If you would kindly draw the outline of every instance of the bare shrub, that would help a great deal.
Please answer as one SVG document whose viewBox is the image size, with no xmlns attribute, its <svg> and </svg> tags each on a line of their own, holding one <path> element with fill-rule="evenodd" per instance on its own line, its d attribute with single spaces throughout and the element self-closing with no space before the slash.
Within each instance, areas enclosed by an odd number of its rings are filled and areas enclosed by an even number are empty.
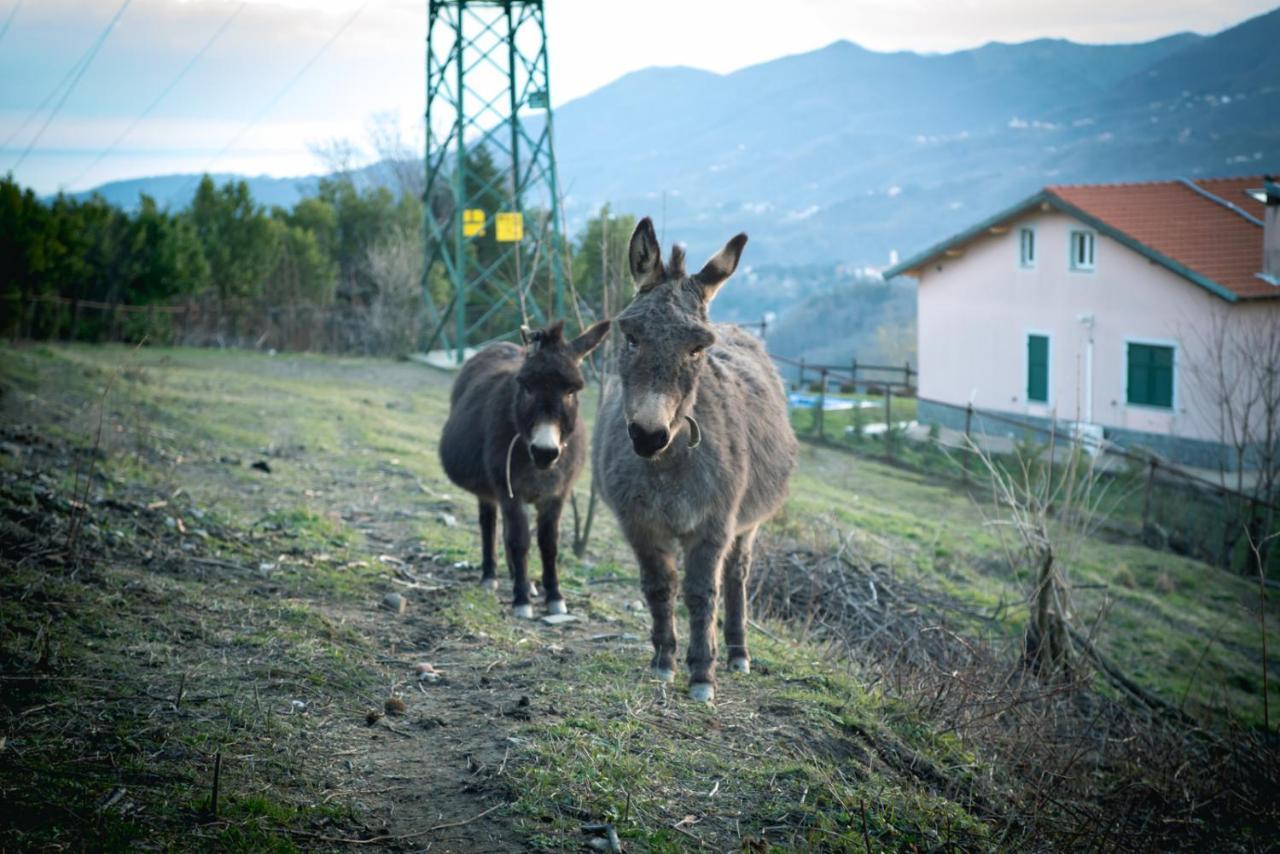
<svg viewBox="0 0 1280 854">
<path fill-rule="evenodd" d="M 938 736 L 954 735 L 978 764 L 938 769 L 919 757 L 897 765 L 993 824 L 1000 849 L 1161 849 L 1189 847 L 1247 832 L 1260 839 L 1280 826 L 1280 753 L 1274 740 L 1259 732 L 1211 733 L 1140 689 L 1131 693 L 1117 679 L 1133 684 L 1112 665 L 1075 668 L 1071 678 L 1042 678 L 1026 662 L 1023 640 L 1009 629 L 1024 604 L 1004 600 L 985 612 L 906 580 L 886 564 L 868 561 L 854 537 L 831 526 L 814 532 L 811 543 L 763 542 L 759 548 L 750 592 L 752 613 L 787 623 L 802 639 L 825 646 L 828 660 L 840 662 L 863 680 L 867 690 L 888 694 L 903 721 L 922 721 Z M 1078 651 L 1092 650 L 1083 634 L 1070 633 Z M 1001 560 L 999 569 L 1012 574 L 1012 566 Z M 1098 691 L 1099 679 L 1116 690 Z"/>
<path fill-rule="evenodd" d="M 369 278 L 377 286 L 366 309 L 366 332 L 369 351 L 382 354 L 404 355 L 416 347 L 421 326 L 421 284 L 423 257 L 417 233 L 398 227 L 368 250 L 366 261 Z"/>
</svg>

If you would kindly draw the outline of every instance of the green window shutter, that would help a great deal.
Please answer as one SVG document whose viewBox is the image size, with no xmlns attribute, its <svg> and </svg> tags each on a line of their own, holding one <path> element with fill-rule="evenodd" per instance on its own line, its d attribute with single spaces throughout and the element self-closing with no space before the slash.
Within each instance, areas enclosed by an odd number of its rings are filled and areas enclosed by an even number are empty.
<svg viewBox="0 0 1280 854">
<path fill-rule="evenodd" d="M 1047 336 L 1041 335 L 1029 335 L 1027 339 L 1027 360 L 1028 368 L 1027 391 L 1027 400 L 1035 402 L 1048 402 L 1049 346 L 1049 340 Z"/>
<path fill-rule="evenodd" d="M 1130 404 L 1167 408 L 1173 408 L 1174 354 L 1172 347 L 1130 343 L 1128 347 L 1128 384 L 1127 399 Z"/>
</svg>

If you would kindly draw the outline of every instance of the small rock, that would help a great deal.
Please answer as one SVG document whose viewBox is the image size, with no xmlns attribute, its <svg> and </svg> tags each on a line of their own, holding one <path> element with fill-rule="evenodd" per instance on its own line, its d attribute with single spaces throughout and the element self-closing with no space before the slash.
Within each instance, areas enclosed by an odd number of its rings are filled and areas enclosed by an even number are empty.
<svg viewBox="0 0 1280 854">
<path fill-rule="evenodd" d="M 644 611 L 646 607 L 644 602 L 640 600 L 635 600 L 626 604 L 626 610 L 636 612 Z"/>
<path fill-rule="evenodd" d="M 387 698 L 384 704 L 384 709 L 387 715 L 397 716 L 404 714 L 407 710 L 407 705 L 401 698 L 392 696 Z"/>
<path fill-rule="evenodd" d="M 165 526 L 172 530 L 177 530 L 177 520 L 172 517 L 165 517 Z"/>
<path fill-rule="evenodd" d="M 241 461 L 238 457 L 226 456 L 220 456 L 219 461 L 223 464 L 237 466 L 241 465 Z"/>
<path fill-rule="evenodd" d="M 437 514 L 437 519 L 447 527 L 452 528 L 457 527 L 458 523 L 456 517 L 453 515 L 442 511 Z"/>
<path fill-rule="evenodd" d="M 257 568 L 259 575 L 263 577 L 267 577 L 276 569 L 276 565 L 273 563 L 260 563 Z"/>
<path fill-rule="evenodd" d="M 291 707 L 294 712 L 298 713 L 305 712 L 308 704 L 304 701 L 295 699 L 291 701 Z"/>
<path fill-rule="evenodd" d="M 575 614 L 554 614 L 548 615 L 541 618 L 543 622 L 552 625 L 560 625 L 581 620 L 581 617 Z"/>
<path fill-rule="evenodd" d="M 365 718 L 367 726 L 372 726 L 377 723 L 377 721 L 381 719 L 382 713 L 375 709 L 369 709 L 366 714 Z"/>
<path fill-rule="evenodd" d="M 0 453 L 16 457 L 20 456 L 26 452 L 24 448 L 14 443 L 5 441 L 7 442 L 0 442 Z"/>
<path fill-rule="evenodd" d="M 438 681 L 442 676 L 439 672 L 432 664 L 425 662 L 415 665 L 415 672 L 419 681 L 434 682 Z"/>
<path fill-rule="evenodd" d="M 382 601 L 382 606 L 398 614 L 404 614 L 407 608 L 407 601 L 401 594 L 392 592 L 385 595 Z"/>
<path fill-rule="evenodd" d="M 259 460 L 254 462 L 251 466 L 252 469 L 258 470 L 268 474 L 272 472 L 270 465 L 264 460 Z"/>
</svg>

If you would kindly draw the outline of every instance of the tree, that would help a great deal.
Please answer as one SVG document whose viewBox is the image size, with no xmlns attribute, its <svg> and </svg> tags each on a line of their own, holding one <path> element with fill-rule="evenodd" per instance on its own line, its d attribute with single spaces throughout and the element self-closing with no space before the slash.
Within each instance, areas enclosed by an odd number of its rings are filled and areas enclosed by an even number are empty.
<svg viewBox="0 0 1280 854">
<path fill-rule="evenodd" d="M 587 305 L 595 316 L 602 317 L 621 308 L 624 301 L 624 291 L 629 281 L 627 262 L 629 240 L 635 225 L 635 217 L 630 215 L 611 217 L 608 205 L 604 205 L 596 217 L 590 218 L 579 235 L 572 261 L 572 278 L 578 299 Z"/>
<path fill-rule="evenodd" d="M 189 212 L 189 219 L 202 246 L 204 256 L 208 264 L 211 283 L 220 300 L 256 296 L 261 293 L 264 281 L 276 266 L 280 236 L 260 206 L 254 203 L 245 182 L 229 182 L 219 189 L 206 174 L 199 184 Z"/>
<path fill-rule="evenodd" d="M 1206 326 L 1193 331 L 1193 340 L 1199 339 L 1201 358 L 1189 360 L 1188 368 L 1193 386 L 1207 404 L 1204 417 L 1226 451 L 1219 462 L 1219 483 L 1248 497 L 1243 501 L 1228 504 L 1228 521 L 1224 529 L 1223 558 L 1228 563 L 1243 538 L 1263 544 L 1258 555 L 1259 567 L 1266 567 L 1280 517 L 1275 506 L 1280 500 L 1280 312 L 1268 305 L 1236 307 L 1215 312 Z"/>
<path fill-rule="evenodd" d="M 132 278 L 127 285 L 127 302 L 137 304 L 163 302 L 198 293 L 208 286 L 210 271 L 195 229 L 187 219 L 174 216 L 159 209 L 153 198 L 143 194 L 139 210 L 129 224 L 127 243 L 134 257 L 134 263 L 131 268 Z"/>
</svg>

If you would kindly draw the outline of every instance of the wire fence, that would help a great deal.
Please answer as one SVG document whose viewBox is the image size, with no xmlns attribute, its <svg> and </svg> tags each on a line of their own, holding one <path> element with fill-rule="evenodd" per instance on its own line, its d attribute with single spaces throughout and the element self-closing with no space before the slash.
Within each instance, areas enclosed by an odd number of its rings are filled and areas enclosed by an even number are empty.
<svg viewBox="0 0 1280 854">
<path fill-rule="evenodd" d="M 1254 568 L 1250 543 L 1262 544 L 1280 528 L 1280 506 L 1275 497 L 1230 487 L 1225 470 L 1217 478 L 1188 470 L 1144 449 L 1123 447 L 1072 423 L 1051 419 L 1047 425 L 973 407 L 917 399 L 910 367 L 864 366 L 866 371 L 900 372 L 901 380 L 867 376 L 809 364 L 789 391 L 792 421 L 797 433 L 841 449 L 872 456 L 968 484 L 975 478 L 977 448 L 986 443 L 999 465 L 1023 467 L 1056 447 L 1060 453 L 1084 452 L 1094 457 L 1097 474 L 1108 481 L 1107 526 L 1117 533 L 1140 537 L 1147 544 L 1201 559 L 1225 569 Z M 952 412 L 954 424 L 964 423 L 948 441 L 937 427 L 930 428 L 927 439 L 911 438 L 920 403 Z M 1262 546 L 1262 560 L 1270 573 L 1280 572 L 1280 549 Z M 1002 452 L 991 447 L 990 438 L 1001 434 L 1010 441 Z M 772 356 L 783 367 L 799 368 L 803 361 Z M 802 379 L 816 373 L 816 382 Z"/>
<path fill-rule="evenodd" d="M 14 339 L 79 341 L 93 343 L 137 342 L 144 339 L 156 345 L 242 347 L 251 349 L 373 355 L 405 355 L 417 349 L 424 322 L 420 299 L 320 306 L 306 302 L 279 304 L 262 300 L 235 299 L 229 300 L 205 299 L 176 304 L 138 305 L 46 295 L 24 298 L 13 294 L 0 297 L 3 313 L 2 334 Z"/>
</svg>

